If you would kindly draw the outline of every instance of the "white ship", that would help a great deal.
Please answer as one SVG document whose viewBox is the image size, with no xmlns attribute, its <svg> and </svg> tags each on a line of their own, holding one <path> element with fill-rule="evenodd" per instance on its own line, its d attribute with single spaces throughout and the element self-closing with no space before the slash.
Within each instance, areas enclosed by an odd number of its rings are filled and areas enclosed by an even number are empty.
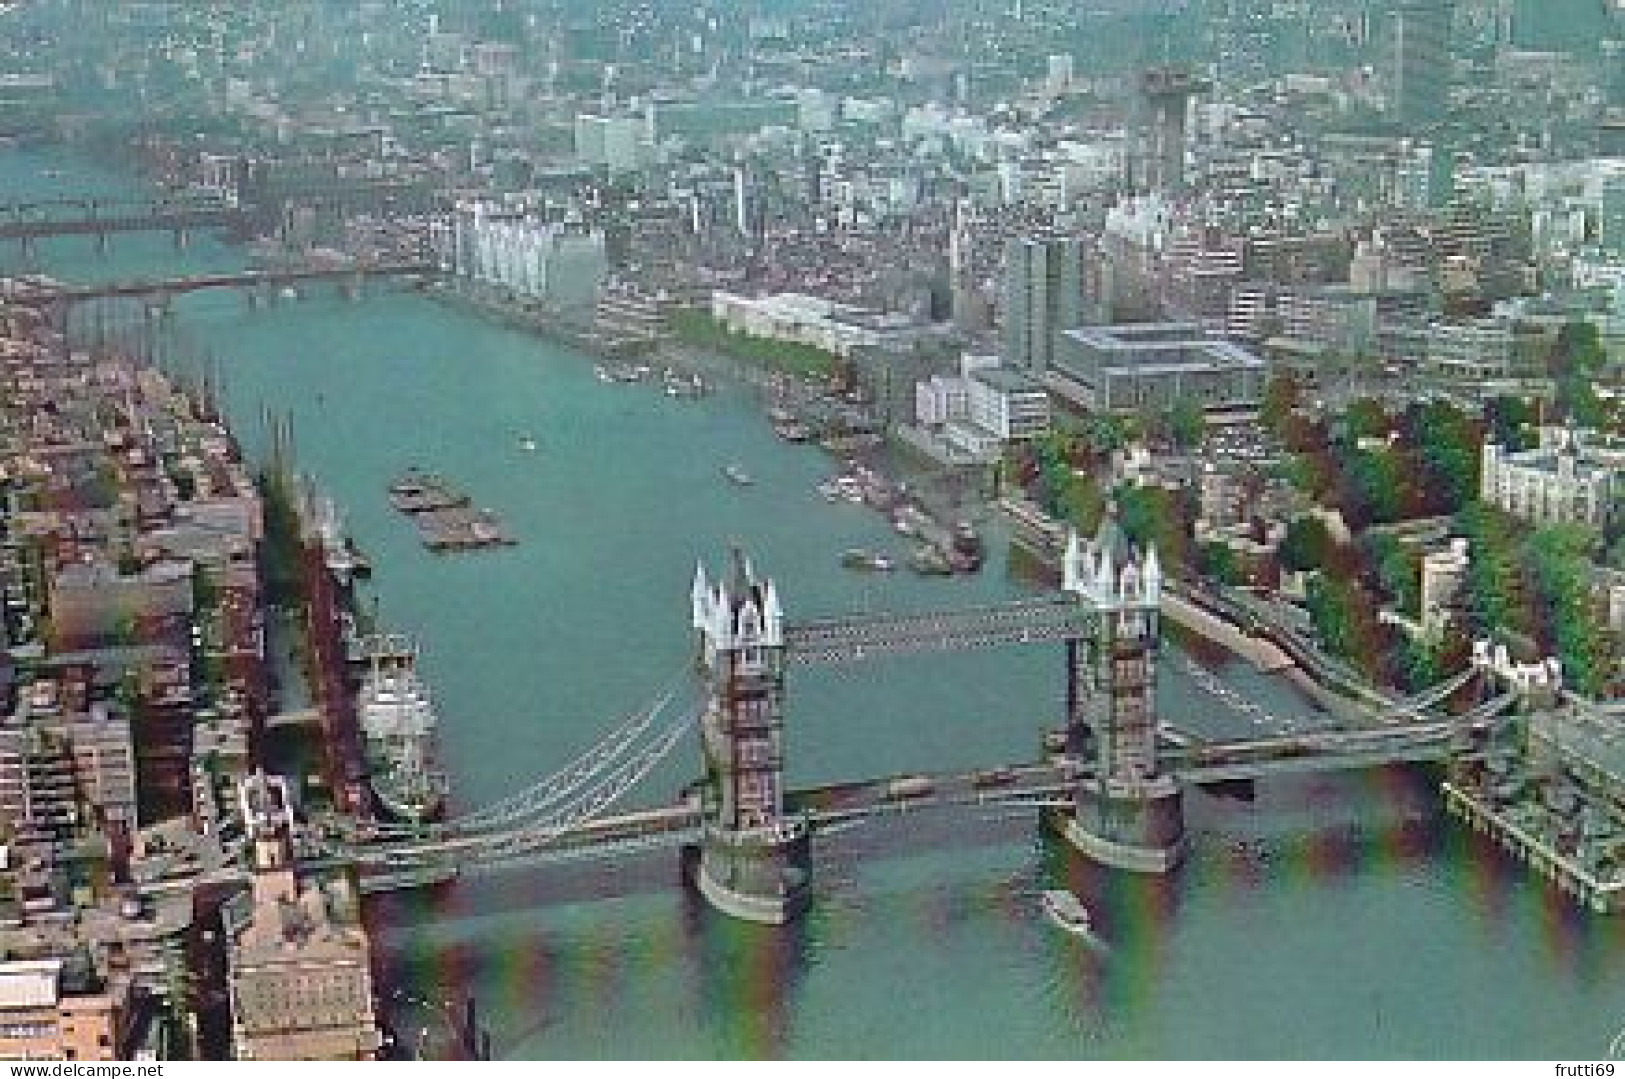
<svg viewBox="0 0 1625 1079">
<path fill-rule="evenodd" d="M 382 635 L 366 639 L 363 650 L 367 667 L 358 696 L 357 711 L 372 791 L 383 812 L 405 823 L 416 824 L 435 818 L 444 808 L 447 783 L 435 762 L 435 730 L 438 720 L 427 689 L 417 674 L 418 647 L 402 635 Z"/>
</svg>

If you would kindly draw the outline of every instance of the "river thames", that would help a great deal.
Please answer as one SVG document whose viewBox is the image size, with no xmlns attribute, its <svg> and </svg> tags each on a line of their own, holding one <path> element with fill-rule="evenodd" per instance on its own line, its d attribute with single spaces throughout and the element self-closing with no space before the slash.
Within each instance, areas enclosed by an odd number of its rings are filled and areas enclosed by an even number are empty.
<svg viewBox="0 0 1625 1079">
<path fill-rule="evenodd" d="M 1262 784 L 1252 802 L 1187 794 L 1193 856 L 1171 879 L 1152 881 L 1096 869 L 1044 838 L 1029 816 L 921 815 L 843 832 L 815 845 L 815 902 L 804 923 L 784 932 L 739 926 L 713 913 L 680 886 L 673 851 L 615 863 L 469 878 L 435 894 L 378 902 L 374 919 L 385 982 L 450 1006 L 473 994 L 499 1058 L 1390 1058 L 1602 1058 L 1625 1017 L 1625 927 L 1584 913 L 1444 816 L 1425 771 L 1391 769 Z M 734 543 L 777 581 L 790 618 L 872 609 L 961 605 L 1020 594 L 998 555 L 972 580 L 853 574 L 838 565 L 843 548 L 903 549 L 878 515 L 817 496 L 834 463 L 819 451 L 778 442 L 749 392 L 731 388 L 695 402 L 594 379 L 590 359 L 412 293 L 384 291 L 353 302 L 319 289 L 312 297 L 254 309 L 234 293 L 190 295 L 177 303 L 177 330 L 220 360 L 232 420 L 250 454 L 264 451 L 263 409 L 293 417 L 299 465 L 337 500 L 373 565 L 383 623 L 418 636 L 442 718 L 442 740 L 457 807 L 490 801 L 557 767 L 682 670 L 689 656 L 688 585 L 697 557 L 717 569 Z M 791 675 L 787 722 L 790 785 L 1033 759 L 1042 728 L 1059 723 L 1063 689 L 1057 648 L 890 660 Z M 505 518 L 521 540 L 516 548 L 446 557 L 428 554 L 384 498 L 389 480 L 412 463 L 443 472 Z M 106 255 L 84 238 L 40 244 L 34 268 L 71 280 L 167 275 L 242 265 L 242 253 L 202 236 L 182 251 L 160 236 L 114 238 Z M 0 150 L 0 187 L 10 197 L 136 191 L 133 179 L 57 153 Z M 1221 736 L 1251 729 L 1194 685 L 1170 643 L 1158 685 L 1164 717 Z M 1072 885 L 1095 911 L 1106 947 L 1085 947 L 1042 917 L 1039 891 Z M 1279 715 L 1307 714 L 1309 704 L 1248 667 L 1200 656 Z M 627 804 L 661 804 L 697 771 L 699 749 L 690 741 Z M 736 461 L 757 480 L 742 488 L 720 474 Z"/>
</svg>

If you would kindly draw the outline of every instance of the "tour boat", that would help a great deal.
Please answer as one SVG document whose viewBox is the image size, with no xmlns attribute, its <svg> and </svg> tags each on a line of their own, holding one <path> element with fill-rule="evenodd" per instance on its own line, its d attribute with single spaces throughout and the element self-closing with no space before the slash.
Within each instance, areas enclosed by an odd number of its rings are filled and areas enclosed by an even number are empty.
<svg viewBox="0 0 1625 1079">
<path fill-rule="evenodd" d="M 1087 908 L 1071 891 L 1060 889 L 1049 889 L 1042 893 L 1042 905 L 1049 918 L 1062 929 L 1079 936 L 1093 937 L 1093 930 L 1091 917 Z"/>
</svg>

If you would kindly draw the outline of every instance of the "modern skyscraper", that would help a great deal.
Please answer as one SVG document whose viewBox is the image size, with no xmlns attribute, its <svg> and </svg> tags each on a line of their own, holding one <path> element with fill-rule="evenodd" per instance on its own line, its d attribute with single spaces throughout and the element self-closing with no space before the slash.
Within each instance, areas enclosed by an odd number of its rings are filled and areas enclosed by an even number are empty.
<svg viewBox="0 0 1625 1079">
<path fill-rule="evenodd" d="M 1082 323 L 1085 245 L 1081 239 L 1069 237 L 1022 237 L 1007 241 L 1003 297 L 1004 358 L 1011 367 L 1037 374 L 1051 366 L 1057 335 Z"/>
<path fill-rule="evenodd" d="M 1152 68 L 1142 74 L 1141 89 L 1147 113 L 1147 119 L 1142 135 L 1146 142 L 1143 167 L 1145 189 L 1173 197 L 1184 187 L 1184 163 L 1187 116 L 1191 97 L 1210 89 L 1208 84 L 1183 70 L 1172 68 Z"/>
<path fill-rule="evenodd" d="M 1394 40 L 1394 61 L 1391 108 L 1396 119 L 1407 125 L 1424 126 L 1437 122 L 1445 113 L 1450 85 L 1451 66 L 1450 43 L 1452 0 L 1397 0 L 1395 7 Z"/>
</svg>

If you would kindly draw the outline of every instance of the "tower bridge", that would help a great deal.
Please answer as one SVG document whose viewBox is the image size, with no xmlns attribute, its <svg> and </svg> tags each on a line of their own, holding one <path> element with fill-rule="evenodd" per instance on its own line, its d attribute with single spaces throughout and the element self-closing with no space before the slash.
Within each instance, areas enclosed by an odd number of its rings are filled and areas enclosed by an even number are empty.
<svg viewBox="0 0 1625 1079">
<path fill-rule="evenodd" d="M 1182 800 L 1184 786 L 1299 772 L 1363 768 L 1400 761 L 1481 759 L 1489 737 L 1526 688 L 1514 683 L 1496 696 L 1492 657 L 1476 653 L 1473 667 L 1405 700 L 1391 701 L 1366 727 L 1296 732 L 1293 723 L 1264 713 L 1271 736 L 1218 743 L 1200 741 L 1159 722 L 1154 701 L 1162 576 L 1155 551 L 1135 552 L 1111 524 L 1093 542 L 1069 537 L 1058 594 L 956 610 L 789 620 L 775 585 L 736 551 L 731 569 L 714 581 L 699 566 L 689 596 L 697 651 L 692 674 L 678 677 L 649 704 L 624 717 L 571 763 L 507 798 L 439 825 L 416 829 L 375 825 L 365 835 L 338 829 L 303 836 L 308 864 L 357 866 L 370 890 L 416 886 L 462 873 L 607 857 L 656 848 L 680 848 L 690 882 L 720 911 L 746 920 L 778 925 L 798 916 L 813 892 L 812 843 L 818 834 L 889 815 L 974 807 L 1038 810 L 1049 828 L 1085 856 L 1119 869 L 1160 873 L 1174 869 L 1187 849 Z M 786 674 L 794 668 L 905 654 L 1039 643 L 1061 644 L 1066 723 L 1053 753 L 1042 759 L 950 772 L 882 776 L 793 790 L 784 786 Z M 616 807 L 692 734 L 698 734 L 701 774 L 673 804 L 627 811 Z M 1430 717 L 1423 713 L 1462 692 L 1477 692 L 1481 703 L 1460 716 Z M 1226 705 L 1232 692 L 1205 687 Z"/>
</svg>

